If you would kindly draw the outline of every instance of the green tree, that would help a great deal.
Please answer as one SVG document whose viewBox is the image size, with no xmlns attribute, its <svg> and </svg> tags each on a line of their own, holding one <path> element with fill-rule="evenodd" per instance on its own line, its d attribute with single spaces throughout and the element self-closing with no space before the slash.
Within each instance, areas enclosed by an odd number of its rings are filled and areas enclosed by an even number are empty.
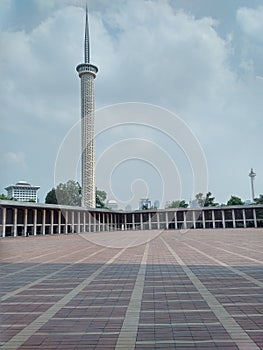
<svg viewBox="0 0 263 350">
<path fill-rule="evenodd" d="M 56 194 L 56 189 L 54 188 L 52 188 L 52 190 L 48 192 L 45 199 L 45 203 L 50 204 L 58 204 Z"/>
<path fill-rule="evenodd" d="M 7 196 L 3 194 L 0 194 L 0 200 L 15 200 L 11 197 Z"/>
<path fill-rule="evenodd" d="M 218 206 L 218 203 L 215 202 L 215 197 L 212 197 L 212 196 L 211 192 L 208 192 L 204 197 L 203 193 L 198 193 L 196 196 L 196 200 L 199 206 L 202 207 Z"/>
<path fill-rule="evenodd" d="M 96 187 L 96 208 L 106 208 L 105 203 L 107 197 L 107 193 L 105 191 L 101 190 L 98 190 Z"/>
<path fill-rule="evenodd" d="M 174 200 L 176 201 L 172 201 L 166 208 L 187 208 L 188 206 L 188 205 L 185 200 Z"/>
<path fill-rule="evenodd" d="M 260 193 L 259 198 L 255 198 L 255 203 L 258 204 L 263 204 L 263 194 L 261 194 Z"/>
<path fill-rule="evenodd" d="M 238 205 L 244 205 L 244 202 L 241 200 L 242 199 L 236 196 L 230 196 L 232 197 L 228 200 L 227 205 L 227 206 Z"/>
<path fill-rule="evenodd" d="M 72 180 L 70 180 L 65 183 L 60 183 L 56 188 L 52 188 L 52 190 L 48 192 L 45 199 L 45 203 L 52 204 L 58 204 L 76 206 L 81 206 L 81 187 L 79 183 Z M 96 208 L 106 208 L 105 202 L 107 195 L 105 191 L 96 189 Z"/>
<path fill-rule="evenodd" d="M 69 180 L 65 183 L 61 183 L 55 188 L 51 188 L 53 189 L 49 192 L 48 192 L 46 196 L 45 203 L 53 204 L 57 204 L 75 206 L 80 206 L 81 204 L 81 188 L 78 182 L 77 182 L 73 180 Z"/>
</svg>

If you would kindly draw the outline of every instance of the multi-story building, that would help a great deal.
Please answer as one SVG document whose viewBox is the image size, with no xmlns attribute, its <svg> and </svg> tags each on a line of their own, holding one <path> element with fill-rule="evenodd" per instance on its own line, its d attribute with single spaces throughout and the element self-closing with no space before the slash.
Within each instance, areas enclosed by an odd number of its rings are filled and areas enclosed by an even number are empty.
<svg viewBox="0 0 263 350">
<path fill-rule="evenodd" d="M 19 181 L 14 185 L 10 185 L 4 189 L 7 191 L 7 196 L 13 198 L 18 201 L 24 201 L 22 202 L 31 201 L 37 202 L 38 201 L 37 192 L 40 187 L 41 186 L 33 186 L 28 183 L 29 182 L 23 181 Z"/>
</svg>

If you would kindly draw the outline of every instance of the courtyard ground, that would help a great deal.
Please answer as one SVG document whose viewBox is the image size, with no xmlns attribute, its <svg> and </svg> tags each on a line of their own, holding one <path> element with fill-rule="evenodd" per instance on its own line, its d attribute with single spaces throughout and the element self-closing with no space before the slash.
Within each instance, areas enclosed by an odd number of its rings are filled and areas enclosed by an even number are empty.
<svg viewBox="0 0 263 350">
<path fill-rule="evenodd" d="M 0 346 L 4 349 L 156 349 L 234 349 L 263 349 L 263 229 L 236 229 L 226 230 L 219 230 L 161 231 L 138 231 L 89 234 L 54 235 L 30 237 L 5 238 L 0 240 L 0 252 L 1 270 L 0 275 L 1 313 Z"/>
</svg>

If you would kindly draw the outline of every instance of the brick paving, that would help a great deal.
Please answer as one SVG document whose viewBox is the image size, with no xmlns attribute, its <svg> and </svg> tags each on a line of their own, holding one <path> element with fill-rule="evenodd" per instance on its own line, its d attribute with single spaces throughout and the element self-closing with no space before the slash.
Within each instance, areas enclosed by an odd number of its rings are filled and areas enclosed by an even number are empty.
<svg viewBox="0 0 263 350">
<path fill-rule="evenodd" d="M 183 233 L 178 231 L 147 231 L 119 233 L 120 237 L 119 248 L 114 247 L 113 241 L 119 236 L 115 233 L 98 233 L 105 244 L 95 245 L 89 234 L 59 235 L 9 238 L 1 239 L 0 244 L 1 321 L 0 336 L 0 347 L 4 349 L 178 349 L 207 349 L 242 350 L 263 349 L 263 229 L 233 229 L 231 230 L 194 230 Z"/>
</svg>

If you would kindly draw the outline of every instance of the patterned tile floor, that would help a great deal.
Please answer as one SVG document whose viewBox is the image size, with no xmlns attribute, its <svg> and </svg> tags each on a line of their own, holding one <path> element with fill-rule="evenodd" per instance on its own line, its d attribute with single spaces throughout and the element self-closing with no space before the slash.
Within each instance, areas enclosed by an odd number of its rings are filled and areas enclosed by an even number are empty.
<svg viewBox="0 0 263 350">
<path fill-rule="evenodd" d="M 5 349 L 181 349 L 207 349 L 242 350 L 263 349 L 263 229 L 236 229 L 234 230 L 194 230 L 183 233 L 178 231 L 163 231 L 150 233 L 146 231 L 120 233 L 120 248 L 114 248 L 111 239 L 116 241 L 116 233 L 101 233 L 103 245 L 96 245 L 88 234 L 72 235 L 7 238 L 0 240 L 0 258 L 1 266 L 0 279 L 1 311 L 0 348 Z M 135 242 L 131 242 L 131 237 L 135 237 Z"/>
</svg>

